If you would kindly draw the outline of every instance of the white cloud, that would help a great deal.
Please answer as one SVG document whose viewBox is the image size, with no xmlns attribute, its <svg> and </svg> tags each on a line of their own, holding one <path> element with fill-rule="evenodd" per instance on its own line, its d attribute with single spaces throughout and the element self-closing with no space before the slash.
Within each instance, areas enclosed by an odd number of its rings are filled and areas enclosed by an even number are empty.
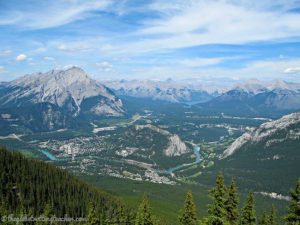
<svg viewBox="0 0 300 225">
<path fill-rule="evenodd" d="M 284 73 L 289 74 L 300 74 L 300 67 L 293 67 L 291 68 L 286 68 L 284 71 Z"/>
<path fill-rule="evenodd" d="M 30 66 L 34 66 L 38 64 L 34 61 L 34 59 L 30 57 L 26 59 L 28 60 L 27 61 Z"/>
<path fill-rule="evenodd" d="M 203 37 L 211 36 L 215 39 L 217 38 L 220 40 L 225 37 L 233 39 L 237 38 L 241 40 L 269 38 L 275 39 L 283 37 L 287 35 L 295 35 L 299 34 L 300 20 L 300 15 L 293 13 L 283 12 L 280 8 L 276 11 L 272 11 L 263 7 L 257 8 L 242 1 L 239 3 L 232 1 L 207 1 L 203 0 L 197 1 L 190 1 L 186 0 L 186 4 L 181 5 L 181 10 L 176 10 L 175 13 L 167 14 L 159 20 L 148 21 L 146 24 L 146 28 L 140 31 L 141 33 L 150 34 L 182 34 L 194 32 L 205 36 Z M 218 33 L 220 36 L 213 36 L 211 35 Z"/>
<path fill-rule="evenodd" d="M 57 47 L 58 50 L 60 50 L 64 51 L 68 49 L 65 44 L 59 44 Z"/>
<path fill-rule="evenodd" d="M 220 63 L 225 60 L 223 59 L 225 58 L 191 58 L 189 59 L 185 59 L 181 61 L 180 60 L 180 65 L 181 64 L 188 67 L 199 67 L 215 65 Z"/>
<path fill-rule="evenodd" d="M 21 18 L 21 13 L 17 12 L 13 11 L 15 12 L 11 12 L 4 14 L 3 13 L 1 17 L 0 15 L 0 25 L 5 25 L 14 24 L 20 21 L 22 17 Z"/>
<path fill-rule="evenodd" d="M 299 77 L 295 76 L 297 69 L 299 69 L 300 62 L 300 58 L 295 58 L 293 59 L 277 59 L 261 60 L 252 62 L 241 68 L 214 68 L 200 71 L 204 74 L 216 76 L 229 77 L 237 76 L 241 79 L 260 78 L 258 79 L 265 80 L 280 79 L 293 81 L 295 82 L 299 82 Z M 293 68 L 293 70 L 287 70 L 287 68 Z M 294 71 L 295 73 L 290 73 Z"/>
<path fill-rule="evenodd" d="M 47 48 L 43 47 L 40 47 L 36 49 L 33 51 L 36 53 L 42 53 L 47 51 Z"/>
<path fill-rule="evenodd" d="M 232 76 L 231 79 L 235 81 L 239 81 L 240 79 L 240 77 L 238 76 Z"/>
<path fill-rule="evenodd" d="M 61 51 L 70 52 L 82 51 L 89 50 L 91 47 L 84 43 L 77 43 L 67 44 L 61 43 L 56 46 L 57 49 Z"/>
<path fill-rule="evenodd" d="M 102 70 L 106 72 L 109 72 L 113 70 L 113 65 L 110 63 L 106 61 L 102 61 L 104 62 L 96 63 L 96 66 L 100 68 Z"/>
<path fill-rule="evenodd" d="M 55 58 L 47 56 L 46 57 L 45 55 L 44 60 L 49 61 L 55 61 Z"/>
<path fill-rule="evenodd" d="M 13 10 L 3 14 L 0 17 L 0 25 L 12 25 L 12 24 L 33 29 L 39 29 L 55 27 L 63 25 L 78 20 L 83 19 L 89 16 L 92 11 L 104 9 L 110 5 L 113 2 L 109 0 L 91 0 L 87 1 L 71 0 L 64 1 L 53 1 L 47 2 L 41 1 L 37 1 L 35 5 L 25 10 Z"/>
<path fill-rule="evenodd" d="M 298 82 L 299 84 L 299 77 L 294 74 L 287 74 L 283 72 L 287 68 L 294 68 L 300 65 L 300 58 L 290 59 L 280 59 L 276 58 L 278 59 L 260 60 L 251 62 L 242 67 L 238 68 L 210 67 L 189 67 L 183 66 L 180 63 L 161 66 L 154 66 L 141 68 L 137 68 L 131 71 L 132 78 L 152 78 L 165 79 L 170 77 L 176 79 L 194 78 L 201 79 L 208 79 L 216 81 L 220 79 L 229 80 L 242 80 L 246 79 L 257 78 L 267 81 L 275 79 L 281 79 L 289 81 Z"/>
<path fill-rule="evenodd" d="M 22 61 L 26 60 L 27 56 L 24 54 L 20 54 L 16 57 L 16 61 Z"/>
<path fill-rule="evenodd" d="M 65 69 L 69 69 L 73 67 L 81 67 L 79 65 L 73 64 L 70 64 L 62 66 L 62 69 L 67 70 Z"/>
<path fill-rule="evenodd" d="M 13 52 L 11 50 L 7 49 L 5 50 L 1 50 L 0 53 L 0 57 L 3 57 L 8 56 Z"/>
<path fill-rule="evenodd" d="M 142 53 L 147 52 L 181 48 L 207 44 L 240 44 L 258 41 L 265 41 L 283 39 L 294 37 L 299 37 L 300 23 L 300 14 L 287 11 L 292 4 L 285 3 L 277 0 L 277 4 L 271 1 L 264 4 L 251 4 L 246 1 L 239 1 L 229 0 L 225 1 L 187 0 L 183 3 L 179 1 L 172 2 L 168 9 L 168 4 L 159 2 L 154 8 L 161 14 L 161 18 L 157 19 L 149 19 L 143 22 L 145 26 L 134 34 L 140 38 L 136 41 L 119 46 L 115 46 L 116 52 L 133 52 Z M 175 3 L 179 3 L 179 7 L 174 7 Z"/>
</svg>

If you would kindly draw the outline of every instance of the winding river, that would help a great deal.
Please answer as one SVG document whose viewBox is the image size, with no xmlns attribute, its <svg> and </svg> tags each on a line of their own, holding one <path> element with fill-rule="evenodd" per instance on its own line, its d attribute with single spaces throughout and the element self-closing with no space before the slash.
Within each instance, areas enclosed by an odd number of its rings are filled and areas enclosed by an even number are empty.
<svg viewBox="0 0 300 225">
<path fill-rule="evenodd" d="M 194 143 L 193 148 L 194 154 L 196 158 L 195 157 L 195 162 L 191 163 L 183 164 L 178 165 L 167 170 L 167 172 L 171 174 L 178 170 L 191 165 L 197 164 L 201 162 L 200 151 L 200 146 L 199 146 L 195 144 Z"/>
</svg>

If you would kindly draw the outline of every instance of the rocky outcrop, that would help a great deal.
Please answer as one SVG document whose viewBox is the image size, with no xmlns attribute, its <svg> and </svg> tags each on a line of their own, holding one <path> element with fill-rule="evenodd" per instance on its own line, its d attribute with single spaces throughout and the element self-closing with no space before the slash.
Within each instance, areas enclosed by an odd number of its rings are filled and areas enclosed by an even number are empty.
<svg viewBox="0 0 300 225">
<path fill-rule="evenodd" d="M 179 156 L 188 152 L 189 152 L 189 150 L 186 145 L 180 138 L 178 135 L 170 133 L 169 131 L 165 130 L 150 124 L 146 124 L 148 125 L 137 125 L 135 126 L 136 130 L 138 130 L 146 128 L 150 129 L 163 135 L 168 136 L 169 141 L 168 144 L 167 148 L 163 150 L 163 153 L 167 156 L 171 157 L 175 156 Z"/>
<path fill-rule="evenodd" d="M 287 139 L 300 139 L 300 132 L 299 128 L 300 120 L 300 112 L 296 112 L 298 113 L 294 113 L 284 116 L 277 120 L 269 122 L 264 123 L 257 128 L 245 133 L 240 137 L 235 140 L 223 153 L 222 158 L 225 158 L 231 155 L 242 147 L 246 144 L 249 143 L 253 144 L 257 143 L 261 141 L 266 141 L 266 145 L 269 146 L 275 143 L 282 142 Z M 279 133 L 283 131 L 284 135 L 280 137 L 274 136 Z"/>
<path fill-rule="evenodd" d="M 167 156 L 179 156 L 188 152 L 188 149 L 184 142 L 182 141 L 178 135 L 173 135 L 169 137 L 169 143 L 167 149 L 164 150 L 164 154 Z"/>
</svg>

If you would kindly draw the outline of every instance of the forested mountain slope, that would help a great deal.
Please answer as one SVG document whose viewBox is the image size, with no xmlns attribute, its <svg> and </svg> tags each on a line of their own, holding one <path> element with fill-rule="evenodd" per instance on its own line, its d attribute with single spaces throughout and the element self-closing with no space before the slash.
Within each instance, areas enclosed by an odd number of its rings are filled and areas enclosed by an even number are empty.
<svg viewBox="0 0 300 225">
<path fill-rule="evenodd" d="M 118 221 L 121 216 L 128 218 L 130 214 L 125 208 L 124 203 L 115 197 L 95 187 L 89 185 L 65 171 L 43 162 L 25 158 L 18 153 L 8 151 L 2 148 L 0 150 L 0 175 L 1 179 L 0 186 L 0 190 L 1 216 L 4 215 L 14 214 L 18 215 L 23 214 L 35 216 L 41 216 L 47 207 L 52 208 L 53 214 L 57 217 L 64 217 L 66 214 L 72 218 L 79 217 L 86 217 L 88 213 L 88 208 L 90 203 L 94 204 L 95 213 L 100 221 Z"/>
<path fill-rule="evenodd" d="M 286 195 L 288 194 L 288 190 L 292 187 L 294 182 L 299 176 L 300 167 L 299 163 L 300 159 L 300 112 L 287 115 L 277 120 L 265 123 L 264 123 L 257 128 L 247 132 L 233 142 L 231 146 L 226 149 L 223 154 L 222 159 L 217 162 L 212 170 L 216 173 L 222 169 L 227 176 L 237 177 L 236 178 L 241 186 L 251 188 L 258 192 L 275 192 Z M 201 180 L 205 180 L 202 176 Z"/>
</svg>

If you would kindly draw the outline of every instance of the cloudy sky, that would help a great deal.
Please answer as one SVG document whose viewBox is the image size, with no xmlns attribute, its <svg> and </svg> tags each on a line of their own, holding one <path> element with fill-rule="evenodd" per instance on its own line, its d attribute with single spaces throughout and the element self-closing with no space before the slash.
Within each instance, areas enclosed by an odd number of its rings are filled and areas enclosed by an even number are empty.
<svg viewBox="0 0 300 225">
<path fill-rule="evenodd" d="M 257 78 L 262 80 L 281 79 L 292 81 L 300 81 L 300 0 L 262 0 L 258 1 L 236 0 L 177 0 L 57 0 L 50 1 L 30 0 L 0 0 L 0 81 L 8 81 L 25 74 L 53 69 L 62 69 L 74 65 L 80 66 L 93 77 L 99 80 L 116 79 L 165 79 L 169 78 L 178 79 L 192 78 L 207 79 L 219 79 L 242 80 L 252 78 Z"/>
</svg>

